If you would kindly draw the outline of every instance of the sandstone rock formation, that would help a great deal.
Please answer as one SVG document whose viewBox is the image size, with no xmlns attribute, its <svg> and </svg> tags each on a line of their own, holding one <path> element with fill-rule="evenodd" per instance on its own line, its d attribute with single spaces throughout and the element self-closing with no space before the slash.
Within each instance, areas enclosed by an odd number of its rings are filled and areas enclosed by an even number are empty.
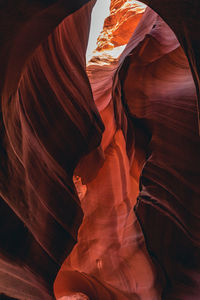
<svg viewBox="0 0 200 300">
<path fill-rule="evenodd" d="M 105 20 L 103 30 L 100 35 L 97 42 L 97 46 L 96 50 L 99 51 L 110 50 L 117 47 L 127 44 L 128 41 L 133 33 L 133 32 L 142 16 L 144 11 L 144 5 L 140 4 L 136 1 L 132 0 L 111 0 L 110 9 L 110 14 Z"/>
<path fill-rule="evenodd" d="M 56 298 L 75 293 L 83 293 L 93 300 L 99 299 L 108 300 L 163 299 L 200 300 L 200 188 L 199 184 L 200 170 L 200 141 L 198 133 L 197 102 L 200 98 L 200 71 L 199 56 L 200 0 L 143 0 L 147 5 L 151 5 L 155 11 L 148 8 L 121 56 L 116 69 L 115 63 L 97 76 L 102 85 L 96 85 L 94 78 L 90 85 L 86 71 L 85 59 L 91 12 L 94 1 L 81 0 L 71 1 L 48 0 L 16 1 L 0 1 L 1 44 L 0 51 L 0 87 L 1 95 L 0 120 L 0 298 L 24 300 L 54 300 L 53 285 L 54 281 Z M 81 177 L 78 186 L 79 199 L 73 181 L 73 175 Z M 71 254 L 71 262 L 79 270 L 67 269 Z M 162 279 L 160 290 L 157 279 Z M 79 226 L 81 238 L 77 241 Z"/>
</svg>

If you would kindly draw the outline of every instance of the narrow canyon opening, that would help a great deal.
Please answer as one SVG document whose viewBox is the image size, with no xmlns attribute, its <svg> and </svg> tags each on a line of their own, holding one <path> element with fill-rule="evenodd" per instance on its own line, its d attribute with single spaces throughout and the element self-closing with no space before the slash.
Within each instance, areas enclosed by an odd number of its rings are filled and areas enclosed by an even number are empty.
<svg viewBox="0 0 200 300">
<path fill-rule="evenodd" d="M 96 56 L 100 61 L 103 57 L 113 59 L 117 59 L 120 55 L 124 49 L 134 31 L 146 8 L 146 5 L 138 1 L 133 0 L 125 1 L 120 1 L 115 3 L 111 0 L 107 0 L 103 1 L 97 1 L 93 9 L 91 17 L 91 24 L 87 50 L 86 55 L 86 59 L 87 63 L 91 60 Z"/>
</svg>

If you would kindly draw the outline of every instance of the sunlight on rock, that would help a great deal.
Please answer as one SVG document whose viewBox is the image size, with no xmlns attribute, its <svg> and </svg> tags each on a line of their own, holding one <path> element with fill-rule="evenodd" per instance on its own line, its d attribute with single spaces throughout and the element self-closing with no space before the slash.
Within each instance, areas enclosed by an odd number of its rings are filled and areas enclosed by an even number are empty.
<svg viewBox="0 0 200 300">
<path fill-rule="evenodd" d="M 109 12 L 110 0 L 98 0 L 93 9 L 92 15 L 91 22 L 90 34 L 89 39 L 86 56 L 86 60 L 89 61 L 93 55 L 92 51 L 93 52 L 97 45 L 97 39 L 101 32 L 103 28 L 105 18 L 109 15 L 110 11 Z"/>
<path fill-rule="evenodd" d="M 138 1 L 130 0 L 122 0 L 118 1 L 114 0 L 106 0 L 102 1 L 98 1 L 93 10 L 92 16 L 91 27 L 89 42 L 87 52 L 87 62 L 94 62 L 94 56 L 95 58 L 99 57 L 99 64 L 102 59 L 103 63 L 108 60 L 108 56 L 112 60 L 112 59 L 117 59 L 123 51 L 131 36 L 138 24 L 145 10 L 146 6 Z"/>
<path fill-rule="evenodd" d="M 57 299 L 60 300 L 89 300 L 89 298 L 85 295 L 81 293 L 77 293 L 75 294 L 74 294 L 70 296 L 65 296 L 61 298 Z"/>
</svg>

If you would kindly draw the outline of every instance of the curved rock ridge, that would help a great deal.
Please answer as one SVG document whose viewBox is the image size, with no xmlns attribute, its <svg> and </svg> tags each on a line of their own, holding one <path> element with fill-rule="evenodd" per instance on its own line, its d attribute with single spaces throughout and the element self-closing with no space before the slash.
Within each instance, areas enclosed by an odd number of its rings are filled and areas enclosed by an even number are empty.
<svg viewBox="0 0 200 300">
<path fill-rule="evenodd" d="M 1 293 L 22 300 L 46 300 L 53 299 L 53 282 L 63 260 L 71 250 L 76 242 L 77 232 L 82 219 L 82 212 L 72 179 L 73 170 L 80 159 L 80 153 L 85 154 L 98 146 L 100 142 L 103 126 L 93 100 L 91 89 L 85 70 L 85 55 L 89 31 L 91 11 L 95 1 L 91 1 L 83 7 L 80 6 L 88 1 L 75 1 L 73 4 L 65 1 L 31 1 L 24 6 L 24 1 L 17 1 L 16 4 L 8 0 L 0 12 L 4 16 L 0 19 L 1 25 L 6 31 L 1 33 L 0 61 L 2 69 L 1 75 L 4 84 L 1 95 L 0 144 L 0 223 L 0 299 L 4 299 Z M 73 137 L 81 143 L 75 146 L 72 142 Z M 77 11 L 73 14 L 69 15 L 74 6 Z M 70 37 L 73 32 L 73 43 Z M 6 16 L 10 11 L 10 19 Z M 3 67 L 5 63 L 5 73 Z"/>
</svg>

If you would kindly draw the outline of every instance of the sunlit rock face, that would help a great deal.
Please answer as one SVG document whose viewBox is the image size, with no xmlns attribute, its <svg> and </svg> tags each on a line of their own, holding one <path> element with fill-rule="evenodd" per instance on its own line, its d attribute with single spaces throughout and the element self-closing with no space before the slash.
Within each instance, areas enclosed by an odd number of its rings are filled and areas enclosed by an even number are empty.
<svg viewBox="0 0 200 300">
<path fill-rule="evenodd" d="M 118 66 L 120 56 L 133 33 L 145 11 L 146 6 L 140 2 L 132 0 L 111 0 L 110 7 L 110 15 L 105 19 L 103 29 L 97 40 L 97 48 L 94 50 L 93 55 L 87 65 L 87 74 L 89 78 L 93 93 L 95 103 L 99 111 L 100 111 L 106 107 L 111 99 L 111 93 L 114 73 Z"/>
<path fill-rule="evenodd" d="M 116 47 L 118 47 L 127 44 L 127 43 L 143 14 L 144 10 L 144 6 L 132 0 L 111 0 L 110 9 L 110 15 L 106 18 L 104 23 L 104 27 L 98 39 L 97 44 L 97 51 L 111 50 Z"/>
<path fill-rule="evenodd" d="M 140 20 L 144 13 L 146 6 L 140 2 L 132 0 L 111 0 L 110 7 L 110 12 L 109 16 L 105 19 L 103 29 L 100 34 L 97 40 L 97 48 L 93 51 L 93 55 L 87 65 L 87 72 L 93 92 L 94 99 L 96 104 L 98 108 L 99 97 L 100 93 L 102 99 L 102 87 L 104 91 L 103 96 L 106 104 L 110 100 L 111 94 L 112 79 L 114 72 L 118 66 L 118 61 L 120 56 L 133 33 L 137 26 Z M 105 86 L 105 80 L 101 80 L 106 77 L 107 84 Z"/>
</svg>

